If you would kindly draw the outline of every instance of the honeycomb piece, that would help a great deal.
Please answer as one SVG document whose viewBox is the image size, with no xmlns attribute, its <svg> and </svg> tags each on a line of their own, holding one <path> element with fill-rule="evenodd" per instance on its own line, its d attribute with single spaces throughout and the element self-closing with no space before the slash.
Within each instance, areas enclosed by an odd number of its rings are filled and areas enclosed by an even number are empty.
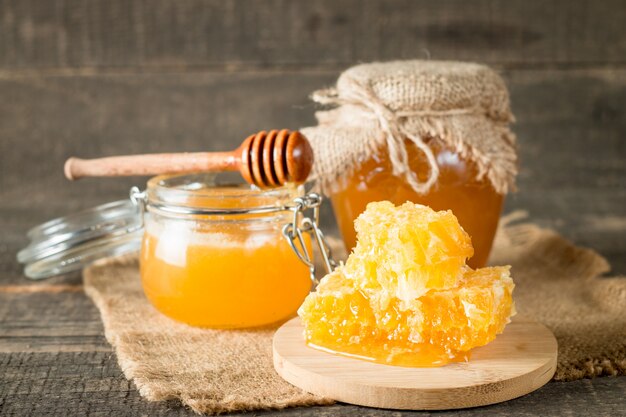
<svg viewBox="0 0 626 417">
<path fill-rule="evenodd" d="M 367 209 L 355 220 L 355 228 L 357 232 L 357 245 L 347 261 L 346 272 L 369 297 L 376 300 L 380 303 L 379 307 L 384 309 L 394 297 L 406 303 L 410 303 L 431 289 L 449 288 L 455 286 L 462 275 L 466 260 L 473 255 L 473 249 L 469 235 L 464 231 L 451 211 L 436 212 L 428 207 L 408 202 L 397 207 L 388 201 L 369 203 Z"/>
<path fill-rule="evenodd" d="M 408 203 L 396 208 L 388 203 L 370 204 L 357 223 L 359 238 L 357 246 L 346 263 L 322 279 L 316 291 L 307 297 L 298 312 L 303 321 L 307 343 L 316 348 L 387 364 L 406 366 L 440 366 L 453 361 L 466 360 L 471 349 L 488 343 L 501 333 L 513 312 L 512 292 L 514 285 L 507 266 L 473 270 L 465 265 L 465 259 L 471 255 L 471 243 L 450 212 L 435 212 L 426 207 Z"/>
</svg>

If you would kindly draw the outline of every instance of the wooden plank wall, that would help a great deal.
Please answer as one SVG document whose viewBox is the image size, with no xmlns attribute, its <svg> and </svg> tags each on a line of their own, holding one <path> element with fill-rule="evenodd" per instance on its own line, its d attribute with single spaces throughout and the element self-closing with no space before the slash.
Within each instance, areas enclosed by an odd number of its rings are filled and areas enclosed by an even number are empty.
<svg viewBox="0 0 626 417">
<path fill-rule="evenodd" d="M 282 0 L 266 0 L 250 2 L 246 0 L 188 0 L 184 1 L 162 0 L 77 0 L 34 2 L 5 0 L 1 3 L 0 62 L 3 68 L 20 69 L 47 68 L 140 68 L 153 70 L 167 68 L 216 68 L 220 70 L 289 67 L 298 70 L 308 68 L 340 68 L 361 61 L 414 58 L 429 50 L 433 57 L 466 60 L 474 60 L 519 67 L 554 65 L 569 67 L 585 64 L 623 64 L 626 51 L 626 41 L 623 36 L 625 10 L 621 1 L 550 0 L 540 1 L 447 0 L 436 2 L 425 0 L 312 0 L 305 2 Z"/>
<path fill-rule="evenodd" d="M 375 0 L 311 0 L 303 3 L 284 0 L 63 0 L 38 1 L 0 0 L 0 219 L 3 230 L 0 258 L 12 280 L 22 282 L 20 268 L 13 260 L 28 227 L 47 218 L 126 196 L 128 187 L 143 179 L 95 180 L 67 183 L 62 177 L 62 161 L 71 154 L 90 157 L 137 152 L 212 150 L 233 149 L 245 135 L 262 128 L 280 127 L 297 128 L 314 123 L 312 106 L 307 97 L 312 90 L 332 84 L 342 69 L 359 62 L 405 58 L 459 59 L 489 63 L 501 72 L 510 86 L 521 155 L 520 191 L 508 199 L 507 210 L 528 209 L 533 220 L 556 228 L 578 243 L 594 246 L 624 271 L 626 189 L 625 109 L 626 105 L 626 8 L 622 0 L 553 0 L 537 2 L 522 0 L 429 1 Z"/>
</svg>

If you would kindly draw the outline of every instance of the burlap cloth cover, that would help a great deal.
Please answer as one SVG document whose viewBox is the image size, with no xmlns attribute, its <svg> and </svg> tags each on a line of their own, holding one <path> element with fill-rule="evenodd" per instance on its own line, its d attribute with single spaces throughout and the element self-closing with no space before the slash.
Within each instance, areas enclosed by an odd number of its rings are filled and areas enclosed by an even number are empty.
<svg viewBox="0 0 626 417">
<path fill-rule="evenodd" d="M 479 64 L 449 61 L 408 60 L 358 65 L 342 72 L 335 87 L 314 92 L 311 99 L 332 109 L 317 112 L 318 126 L 300 129 L 310 141 L 315 155 L 315 163 L 311 177 L 326 195 L 341 189 L 347 176 L 364 160 L 368 159 L 382 147 L 387 149 L 395 175 L 403 177 L 418 193 L 426 193 L 437 180 L 439 170 L 435 156 L 428 145 L 430 140 L 437 141 L 454 150 L 464 158 L 473 161 L 477 168 L 476 180 L 487 178 L 500 194 L 514 188 L 514 180 L 517 173 L 515 138 L 508 125 L 515 119 L 511 113 L 507 88 L 499 75 L 488 67 Z M 427 178 L 418 178 L 409 168 L 405 140 L 413 143 L 424 155 L 430 172 Z"/>
<path fill-rule="evenodd" d="M 142 396 L 150 400 L 177 399 L 197 412 L 213 414 L 222 412 L 326 404 L 332 401 L 310 395 L 283 381 L 273 370 L 271 341 L 273 329 L 253 331 L 222 331 L 193 328 L 170 320 L 156 311 L 143 295 L 135 255 L 101 261 L 84 271 L 84 288 L 101 312 L 107 340 L 113 345 L 120 365 L 126 377 L 134 382 Z M 554 380 L 563 381 L 605 375 L 626 374 L 626 279 L 622 277 L 599 277 L 610 269 L 607 261 L 592 250 L 574 246 L 554 232 L 529 224 L 510 225 L 515 215 L 503 220 L 497 235 L 491 264 L 511 264 L 516 287 L 514 295 L 519 313 L 532 316 L 552 329 L 559 342 L 558 365 Z"/>
</svg>

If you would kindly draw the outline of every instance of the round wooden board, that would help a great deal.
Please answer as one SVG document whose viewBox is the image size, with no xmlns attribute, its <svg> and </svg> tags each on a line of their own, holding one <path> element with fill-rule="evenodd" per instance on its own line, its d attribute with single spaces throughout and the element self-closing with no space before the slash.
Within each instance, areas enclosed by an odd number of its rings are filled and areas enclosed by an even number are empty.
<svg viewBox="0 0 626 417">
<path fill-rule="evenodd" d="M 473 350 L 470 361 L 434 368 L 416 368 L 389 366 L 332 354 L 308 347 L 304 341 L 302 324 L 299 318 L 295 318 L 284 324 L 276 333 L 273 342 L 274 366 L 279 375 L 292 384 L 310 393 L 348 403 L 381 408 L 417 410 L 440 410 L 480 406 L 509 400 L 534 391 L 549 381 L 556 370 L 557 342 L 551 331 L 537 322 L 524 318 L 514 318 L 502 334 L 489 344 Z"/>
</svg>

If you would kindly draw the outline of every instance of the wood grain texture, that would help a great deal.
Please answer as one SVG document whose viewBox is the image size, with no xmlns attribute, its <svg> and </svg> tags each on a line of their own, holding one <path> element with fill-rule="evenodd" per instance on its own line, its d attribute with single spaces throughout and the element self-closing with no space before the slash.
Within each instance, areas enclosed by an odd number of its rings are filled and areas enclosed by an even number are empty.
<svg viewBox="0 0 626 417">
<path fill-rule="evenodd" d="M 364 61 L 422 57 L 469 60 L 517 66 L 591 64 L 603 63 L 624 64 L 626 57 L 626 43 L 623 34 L 626 10 L 620 0 L 595 1 L 591 0 L 509 1 L 478 0 L 470 2 L 451 0 L 433 2 L 426 0 L 313 0 L 302 3 L 285 0 L 259 0 L 252 6 L 245 0 L 180 1 L 70 0 L 25 3 L 19 0 L 5 0 L 0 3 L 0 68 L 104 68 L 137 67 L 146 69 L 167 67 L 258 68 L 294 66 L 307 67 L 336 67 Z"/>
<path fill-rule="evenodd" d="M 58 285 L 53 287 L 47 282 L 37 286 L 20 286 L 24 288 L 40 289 L 37 291 L 14 291 L 19 286 L 13 286 L 10 292 L 0 291 L 0 352 L 6 353 L 17 352 L 72 352 L 111 351 L 110 345 L 106 342 L 98 312 L 90 301 L 86 297 L 81 288 L 77 292 L 73 286 L 65 285 L 65 291 Z M 49 292 L 52 287 L 58 291 Z"/>
<path fill-rule="evenodd" d="M 197 416 L 191 411 L 183 408 L 172 402 L 156 403 L 143 400 L 132 384 L 124 378 L 114 356 L 108 352 L 90 352 L 62 353 L 30 353 L 0 354 L 0 416 L 48 415 L 141 416 Z M 436 412 L 437 417 L 497 416 L 526 417 L 558 415 L 612 417 L 622 415 L 626 393 L 626 377 L 616 378 L 602 378 L 564 383 L 550 383 L 530 394 L 512 401 L 476 409 Z M 233 414 L 228 416 L 334 417 L 338 415 L 352 417 L 422 417 L 433 416 L 432 412 L 393 411 L 339 404 L 328 407 L 296 408 L 279 411 Z"/>
<path fill-rule="evenodd" d="M 496 339 L 487 345 L 473 350 L 469 362 L 454 363 L 443 367 L 427 368 L 416 368 L 389 366 L 327 353 L 306 346 L 303 336 L 304 329 L 300 318 L 294 318 L 279 328 L 274 336 L 273 343 L 274 368 L 284 379 L 308 392 L 352 404 L 389 409 L 416 410 L 443 410 L 481 406 L 507 401 L 529 393 L 541 387 L 551 379 L 556 369 L 557 342 L 553 334 L 544 326 L 534 321 L 518 317 L 514 319 Z"/>
<path fill-rule="evenodd" d="M 221 74 L 209 73 L 64 77 L 39 77 L 27 80 L 0 80 L 0 115 L 0 193 L 7 199 L 25 192 L 42 180 L 51 181 L 48 185 L 60 191 L 73 189 L 82 194 L 98 193 L 97 188 L 110 186 L 96 179 L 70 185 L 64 180 L 62 168 L 64 160 L 71 155 L 86 157 L 102 157 L 111 155 L 165 152 L 224 151 L 235 148 L 250 134 L 264 129 L 268 130 L 277 126 L 294 129 L 313 123 L 313 106 L 306 96 L 317 87 L 330 83 L 336 74 L 302 76 L 296 72 L 280 73 Z M 29 164 L 29 170 L 22 169 L 24 164 Z"/>
<path fill-rule="evenodd" d="M 521 0 L 432 1 L 422 0 L 312 0 L 308 2 L 224 0 L 67 0 L 37 1 L 0 0 L 0 263 L 0 329 L 0 415 L 194 415 L 174 404 L 146 403 L 122 375 L 104 340 L 97 311 L 80 292 L 60 289 L 81 284 L 80 274 L 71 274 L 35 284 L 25 280 L 14 255 L 26 242 L 24 232 L 37 222 L 126 196 L 130 186 L 143 183 L 142 177 L 106 181 L 88 180 L 73 185 L 64 181 L 61 169 L 64 159 L 72 154 L 94 157 L 127 153 L 232 149 L 243 136 L 260 129 L 277 126 L 296 128 L 313 123 L 313 107 L 305 97 L 313 90 L 333 83 L 340 70 L 361 61 L 427 57 L 487 62 L 502 70 L 511 91 L 521 158 L 520 191 L 507 199 L 506 210 L 528 210 L 531 221 L 554 228 L 577 244 L 592 247 L 608 258 L 616 274 L 626 273 L 626 122 L 625 11 L 622 0 L 550 0 L 539 3 Z M 437 416 L 623 415 L 626 408 L 626 377 L 551 384 L 513 401 L 472 410 L 441 412 Z M 431 415 L 425 412 L 394 412 L 341 405 L 256 414 L 294 416 L 390 416 Z M 334 229 L 328 206 L 323 213 L 326 229 Z M 220 132 L 209 138 L 206 132 Z"/>
</svg>

